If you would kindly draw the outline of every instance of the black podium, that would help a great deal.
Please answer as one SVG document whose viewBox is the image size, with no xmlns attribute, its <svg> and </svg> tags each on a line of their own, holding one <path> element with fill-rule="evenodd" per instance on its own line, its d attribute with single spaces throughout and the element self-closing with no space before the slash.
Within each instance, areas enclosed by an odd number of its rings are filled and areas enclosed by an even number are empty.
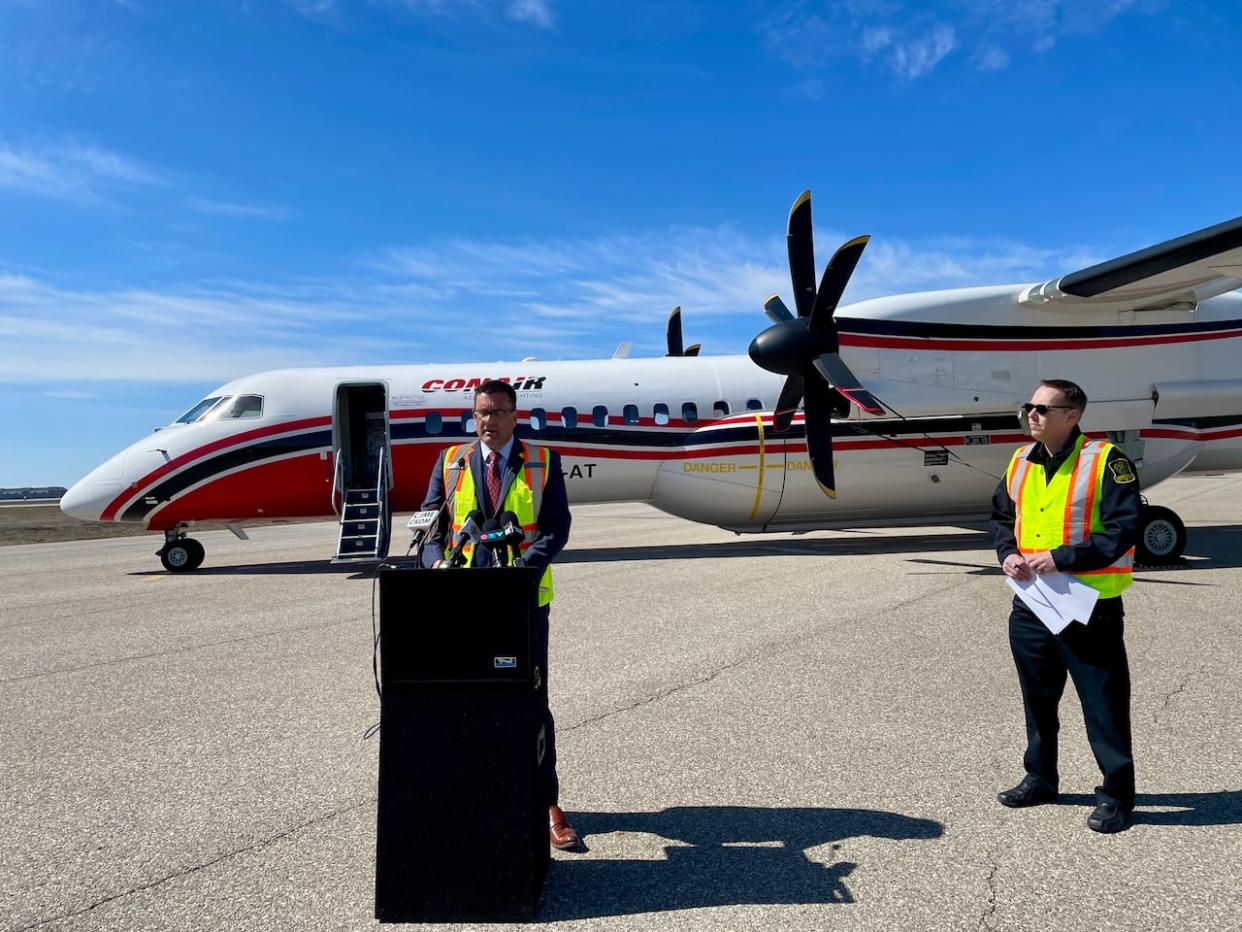
<svg viewBox="0 0 1242 932">
<path fill-rule="evenodd" d="M 539 570 L 511 567 L 441 570 L 390 568 L 380 569 L 380 682 L 382 687 L 378 795 L 375 914 L 381 922 L 488 922 L 533 919 L 549 861 L 547 804 L 541 797 L 538 767 L 544 752 L 540 658 L 533 658 L 529 616 L 536 601 Z"/>
</svg>

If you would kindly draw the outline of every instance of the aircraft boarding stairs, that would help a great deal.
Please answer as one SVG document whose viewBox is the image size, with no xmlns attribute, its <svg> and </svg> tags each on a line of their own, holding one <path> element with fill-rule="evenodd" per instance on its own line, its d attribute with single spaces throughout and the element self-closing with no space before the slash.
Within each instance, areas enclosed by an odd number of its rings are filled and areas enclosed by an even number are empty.
<svg viewBox="0 0 1242 932">
<path fill-rule="evenodd" d="M 391 529 L 391 513 L 388 500 L 387 471 L 381 454 L 379 478 L 374 487 L 345 488 L 341 494 L 342 505 L 339 511 L 339 533 L 337 549 L 331 563 L 362 562 L 381 560 L 387 556 Z M 335 508 L 336 494 L 334 490 L 333 503 Z"/>
</svg>

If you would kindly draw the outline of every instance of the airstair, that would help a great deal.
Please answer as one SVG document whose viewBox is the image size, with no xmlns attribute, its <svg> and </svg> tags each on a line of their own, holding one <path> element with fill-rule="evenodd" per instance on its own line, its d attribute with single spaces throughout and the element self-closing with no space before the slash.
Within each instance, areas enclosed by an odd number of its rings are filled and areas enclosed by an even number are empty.
<svg viewBox="0 0 1242 932">
<path fill-rule="evenodd" d="M 346 488 L 340 493 L 341 505 L 339 511 L 339 533 L 336 553 L 331 562 L 336 563 L 375 561 L 387 556 L 391 526 L 391 518 L 387 489 L 388 469 L 383 450 L 380 455 L 378 478 L 374 487 Z M 337 484 L 334 480 L 333 502 L 334 508 L 337 498 Z M 339 480 L 342 470 L 338 464 L 335 475 Z M 339 453 L 336 458 L 339 465 L 341 459 Z"/>
</svg>

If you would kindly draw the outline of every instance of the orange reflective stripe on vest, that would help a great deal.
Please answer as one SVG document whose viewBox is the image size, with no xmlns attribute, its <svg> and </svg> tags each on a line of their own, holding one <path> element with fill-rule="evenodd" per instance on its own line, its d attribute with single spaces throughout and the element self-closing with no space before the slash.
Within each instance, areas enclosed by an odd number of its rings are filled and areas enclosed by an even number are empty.
<svg viewBox="0 0 1242 932">
<path fill-rule="evenodd" d="M 546 447 L 533 446 L 518 440 L 521 445 L 523 468 L 510 484 L 497 511 L 512 511 L 521 525 L 524 535 L 518 549 L 524 553 L 540 536 L 538 521 L 552 454 Z M 476 491 L 472 472 L 468 466 L 459 475 L 454 493 L 456 498 L 450 507 L 452 532 L 455 536 L 464 524 L 467 516 L 476 508 Z M 466 448 L 451 447 L 445 457 L 445 483 L 447 488 L 449 463 L 463 454 L 470 463 L 478 446 L 477 440 Z M 553 598 L 552 572 L 550 566 L 544 569 L 539 586 L 539 605 L 547 605 Z M 462 550 L 468 565 L 473 558 L 473 545 L 467 544 Z"/>
<path fill-rule="evenodd" d="M 1099 512 L 1106 465 L 1113 444 L 1078 436 L 1073 452 L 1050 478 L 1043 466 L 1027 459 L 1034 445 L 1024 446 L 1014 453 L 1007 471 L 1007 490 L 1015 505 L 1015 537 L 1020 552 L 1029 555 L 1084 541 L 1093 533 L 1104 529 Z M 1118 595 L 1132 582 L 1133 552 L 1133 548 L 1106 568 L 1072 573 L 1076 578 L 1098 590 L 1103 598 Z"/>
</svg>

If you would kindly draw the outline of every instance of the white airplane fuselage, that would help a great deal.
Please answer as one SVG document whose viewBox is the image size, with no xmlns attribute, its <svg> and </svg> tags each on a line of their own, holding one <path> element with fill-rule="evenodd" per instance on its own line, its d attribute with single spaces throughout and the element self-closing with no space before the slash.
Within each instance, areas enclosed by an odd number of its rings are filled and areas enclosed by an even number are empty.
<svg viewBox="0 0 1242 932">
<path fill-rule="evenodd" d="M 642 501 L 684 518 L 745 532 L 867 525 L 986 515 L 991 493 L 1016 446 L 1028 441 L 1014 413 L 1042 378 L 1067 378 L 1082 384 L 1090 400 L 1082 425 L 1088 433 L 1110 436 L 1139 462 L 1144 489 L 1185 470 L 1242 470 L 1242 296 L 1232 293 L 1201 301 L 1194 311 L 1112 311 L 1095 306 L 1065 311 L 1026 306 L 1020 299 L 1028 286 L 1002 286 L 876 298 L 839 309 L 840 357 L 893 414 L 870 416 L 853 409 L 833 427 L 838 496 L 825 497 L 811 474 L 801 413 L 787 433 L 773 433 L 772 414 L 783 378 L 760 369 L 745 355 L 284 369 L 239 378 L 210 393 L 213 398 L 261 397 L 261 416 L 213 417 L 164 427 L 120 452 L 74 485 L 61 502 L 65 512 L 87 520 L 141 522 L 154 531 L 204 523 L 258 524 L 286 518 L 333 515 L 342 427 L 337 399 L 341 385 L 374 385 L 383 390 L 393 509 L 416 510 L 440 449 L 472 439 L 472 389 L 484 378 L 504 378 L 518 390 L 519 437 L 560 451 L 571 502 Z"/>
</svg>

